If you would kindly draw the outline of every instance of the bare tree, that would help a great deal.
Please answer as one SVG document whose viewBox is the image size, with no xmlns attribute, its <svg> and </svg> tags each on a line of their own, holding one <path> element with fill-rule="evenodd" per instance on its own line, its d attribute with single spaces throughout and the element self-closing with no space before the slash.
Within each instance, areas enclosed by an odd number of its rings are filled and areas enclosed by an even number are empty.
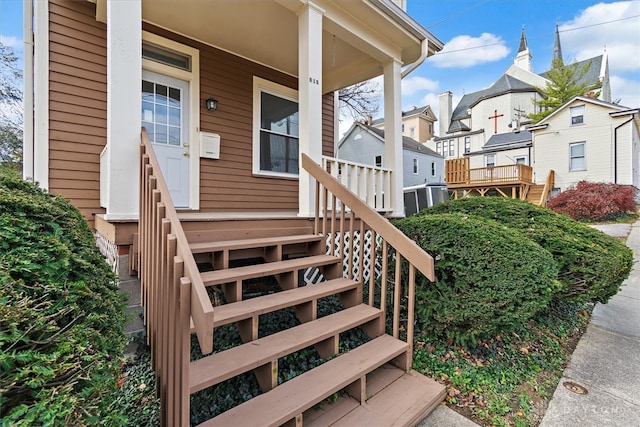
<svg viewBox="0 0 640 427">
<path fill-rule="evenodd" d="M 0 42 L 0 162 L 20 162 L 22 158 L 22 140 L 23 110 L 21 85 L 22 77 L 22 71 L 17 67 L 18 58 L 13 49 L 9 46 L 5 45 Z"/>
<path fill-rule="evenodd" d="M 347 117 L 349 116 L 354 120 L 367 119 L 376 115 L 379 110 L 379 102 L 380 89 L 379 85 L 376 81 L 368 80 L 343 89 L 339 91 L 339 105 L 341 116 Z"/>
</svg>

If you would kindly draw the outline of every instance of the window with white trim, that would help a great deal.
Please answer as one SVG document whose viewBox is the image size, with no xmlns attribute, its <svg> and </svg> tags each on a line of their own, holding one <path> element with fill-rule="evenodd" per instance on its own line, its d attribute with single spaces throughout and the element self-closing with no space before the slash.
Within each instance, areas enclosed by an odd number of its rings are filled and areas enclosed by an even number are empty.
<svg viewBox="0 0 640 427">
<path fill-rule="evenodd" d="M 569 171 L 586 171 L 586 142 L 580 142 L 578 143 L 573 143 L 569 144 Z"/>
<path fill-rule="evenodd" d="M 516 164 L 521 164 L 528 165 L 528 156 L 526 155 L 522 155 L 520 156 L 516 156 L 515 155 L 514 160 Z"/>
<path fill-rule="evenodd" d="M 579 125 L 584 124 L 585 105 L 581 105 L 579 106 L 571 107 L 570 109 L 571 121 L 571 125 Z"/>
<path fill-rule="evenodd" d="M 484 157 L 485 168 L 486 167 L 494 167 L 496 163 L 496 159 L 495 154 L 486 154 Z"/>
<path fill-rule="evenodd" d="M 466 138 L 465 136 L 464 145 L 465 154 L 470 152 L 470 138 L 468 135 Z"/>
<path fill-rule="evenodd" d="M 436 153 L 443 155 L 442 154 L 442 142 L 437 142 L 436 145 Z"/>
<path fill-rule="evenodd" d="M 431 176 L 434 177 L 436 176 L 436 162 L 432 162 L 431 165 Z"/>
<path fill-rule="evenodd" d="M 413 158 L 413 174 L 417 175 L 418 173 L 418 158 Z"/>
<path fill-rule="evenodd" d="M 449 140 L 449 148 L 448 155 L 451 157 L 455 156 L 455 144 L 454 140 Z"/>
<path fill-rule="evenodd" d="M 413 127 L 412 126 L 409 130 L 410 135 L 408 135 L 412 138 L 416 137 L 415 136 L 415 128 Z"/>
<path fill-rule="evenodd" d="M 299 119 L 297 91 L 254 76 L 254 102 L 253 109 L 254 117 L 253 172 L 257 174 L 280 176 L 298 176 L 299 168 Z"/>
</svg>

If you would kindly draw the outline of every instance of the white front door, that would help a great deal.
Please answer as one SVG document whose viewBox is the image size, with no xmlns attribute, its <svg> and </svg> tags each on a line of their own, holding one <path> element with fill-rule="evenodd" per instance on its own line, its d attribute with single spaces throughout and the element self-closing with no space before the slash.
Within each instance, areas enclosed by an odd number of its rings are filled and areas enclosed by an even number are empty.
<svg viewBox="0 0 640 427">
<path fill-rule="evenodd" d="M 170 192 L 175 208 L 189 208 L 189 82 L 148 71 L 143 69 L 142 76 L 142 124 L 146 129 L 159 163 L 161 170 Z"/>
</svg>

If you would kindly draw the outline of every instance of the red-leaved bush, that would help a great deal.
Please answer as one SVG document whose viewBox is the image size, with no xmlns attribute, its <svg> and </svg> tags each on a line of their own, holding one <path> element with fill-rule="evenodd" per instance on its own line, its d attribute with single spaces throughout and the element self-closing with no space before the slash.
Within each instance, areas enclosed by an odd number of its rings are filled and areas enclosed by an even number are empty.
<svg viewBox="0 0 640 427">
<path fill-rule="evenodd" d="M 548 207 L 558 213 L 565 214 L 578 221 L 592 221 L 611 220 L 637 210 L 635 198 L 637 191 L 635 187 L 628 185 L 601 183 L 596 183 L 581 181 L 551 199 L 548 203 Z"/>
</svg>

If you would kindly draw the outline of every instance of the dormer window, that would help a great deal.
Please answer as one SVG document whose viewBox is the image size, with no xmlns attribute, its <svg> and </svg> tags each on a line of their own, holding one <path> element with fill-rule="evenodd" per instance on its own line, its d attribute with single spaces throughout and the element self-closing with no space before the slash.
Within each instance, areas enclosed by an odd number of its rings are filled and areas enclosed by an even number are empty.
<svg viewBox="0 0 640 427">
<path fill-rule="evenodd" d="M 579 125 L 584 123 L 584 118 L 585 108 L 584 104 L 579 106 L 571 107 L 570 109 L 571 121 L 571 125 Z"/>
</svg>

